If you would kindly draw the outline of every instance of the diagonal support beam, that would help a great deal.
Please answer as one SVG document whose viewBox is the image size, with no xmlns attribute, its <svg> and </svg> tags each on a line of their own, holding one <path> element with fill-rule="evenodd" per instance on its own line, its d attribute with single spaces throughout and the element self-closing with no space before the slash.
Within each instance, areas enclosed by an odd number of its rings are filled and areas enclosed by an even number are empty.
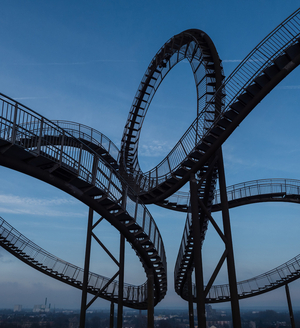
<svg viewBox="0 0 300 328">
<path fill-rule="evenodd" d="M 207 209 L 200 198 L 198 198 L 198 201 L 199 205 L 203 210 L 205 214 L 212 224 L 216 231 L 219 235 L 225 244 L 226 244 L 227 241 L 226 238 L 221 230 L 211 215 L 208 211 Z"/>
<path fill-rule="evenodd" d="M 111 258 L 117 265 L 118 267 L 119 265 L 119 263 L 116 259 L 112 254 L 105 246 L 96 235 L 93 232 L 91 233 L 93 237 L 97 242 L 103 249 Z"/>
<path fill-rule="evenodd" d="M 207 294 L 208 296 L 209 291 L 213 284 L 224 262 L 226 258 L 228 253 L 227 250 L 225 250 L 218 263 L 207 285 L 204 292 L 206 298 Z"/>
<path fill-rule="evenodd" d="M 119 269 L 114 276 L 103 286 L 93 298 L 86 306 L 86 309 L 88 309 L 101 294 L 111 283 L 119 274 Z"/>
</svg>

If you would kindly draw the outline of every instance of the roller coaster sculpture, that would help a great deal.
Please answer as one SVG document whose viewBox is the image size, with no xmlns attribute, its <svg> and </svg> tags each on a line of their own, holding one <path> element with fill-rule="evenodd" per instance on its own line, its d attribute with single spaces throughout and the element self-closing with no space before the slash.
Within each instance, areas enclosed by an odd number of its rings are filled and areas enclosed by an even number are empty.
<svg viewBox="0 0 300 328">
<path fill-rule="evenodd" d="M 154 327 L 154 306 L 164 298 L 167 290 L 167 265 L 163 242 L 158 227 L 144 204 L 153 204 L 188 213 L 174 272 L 176 292 L 189 303 L 190 327 L 194 327 L 193 303 L 197 303 L 198 327 L 205 327 L 205 303 L 231 301 L 233 327 L 241 327 L 239 299 L 261 294 L 285 285 L 289 302 L 288 283 L 300 277 L 300 260 L 299 256 L 268 272 L 246 281 L 237 282 L 236 278 L 228 208 L 256 202 L 277 201 L 300 202 L 300 181 L 279 179 L 253 181 L 226 188 L 222 151 L 222 145 L 235 129 L 265 96 L 294 69 L 300 64 L 300 9 L 298 9 L 257 45 L 228 78 L 224 80 L 223 68 L 214 44 L 205 32 L 196 29 L 186 30 L 167 41 L 154 57 L 147 69 L 136 94 L 125 126 L 120 151 L 109 139 L 99 132 L 84 125 L 65 121 L 51 121 L 7 96 L 0 94 L 0 164 L 39 179 L 68 193 L 89 207 L 85 263 L 83 269 L 62 260 L 44 250 L 29 240 L 1 218 L 0 223 L 0 245 L 30 266 L 56 279 L 82 290 L 80 328 L 84 327 L 86 309 L 99 297 L 110 300 L 112 313 L 114 303 L 118 304 L 118 327 L 122 327 L 122 306 L 148 310 L 148 327 Z M 183 59 L 189 62 L 194 76 L 197 93 L 197 117 L 169 154 L 156 167 L 145 173 L 141 170 L 138 160 L 138 146 L 142 125 L 151 102 L 158 88 L 170 70 Z M 209 221 L 224 242 L 224 252 L 208 283 L 204 287 L 201 249 Z M 124 240 L 130 243 L 139 258 L 148 279 L 143 285 L 135 286 L 124 283 Z M 89 271 L 91 241 L 93 237 L 107 252 L 118 266 L 116 274 L 108 278 Z M 120 256 L 118 260 L 107 250 L 93 231 L 105 219 L 120 232 Z M 217 286 L 212 285 L 226 259 L 229 284 Z M 216 223 L 210 213 L 222 210 L 223 231 Z M 178 190 L 189 182 L 190 191 L 187 195 Z M 87 305 L 87 293 L 95 295 Z M 93 217 L 95 211 L 101 218 L 94 222 Z M 195 274 L 195 283 L 191 283 L 193 270 Z M 219 190 L 215 190 L 218 182 Z"/>
</svg>

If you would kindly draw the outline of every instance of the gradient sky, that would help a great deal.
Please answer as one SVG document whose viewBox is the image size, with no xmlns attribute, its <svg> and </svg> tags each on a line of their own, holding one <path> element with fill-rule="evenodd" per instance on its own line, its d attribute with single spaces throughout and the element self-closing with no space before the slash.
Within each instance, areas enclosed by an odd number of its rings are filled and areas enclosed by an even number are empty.
<svg viewBox="0 0 300 328">
<path fill-rule="evenodd" d="M 153 56 L 168 39 L 186 29 L 197 28 L 206 32 L 214 42 L 224 66 L 227 77 L 239 63 L 261 40 L 298 7 L 299 3 L 295 0 L 159 1 L 70 1 L 6 0 L 1 2 L 0 37 L 0 92 L 19 101 L 49 119 L 74 121 L 93 127 L 106 135 L 119 147 L 129 110 L 140 81 Z M 300 87 L 298 68 L 266 97 L 240 125 L 223 146 L 227 185 L 262 178 L 300 178 L 299 169 L 300 156 L 298 143 Z M 0 215 L 20 232 L 48 251 L 69 262 L 83 267 L 85 239 L 88 209 L 70 196 L 42 182 L 0 166 Z M 299 253 L 299 206 L 290 204 L 259 204 L 231 210 L 232 229 L 238 280 L 247 279 L 276 267 Z M 140 144 L 140 163 L 145 170 L 151 168 L 163 158 L 185 131 L 196 115 L 196 92 L 191 71 L 187 63 L 181 63 L 173 69 L 162 84 L 151 105 L 144 124 Z M 0 248 L 1 273 L 0 278 L 0 308 L 21 304 L 29 308 L 43 303 L 46 296 L 53 307 L 80 308 L 80 292 L 35 271 Z M 185 214 L 172 212 L 153 206 L 148 206 L 163 236 L 167 256 L 169 287 L 167 295 L 158 307 L 187 306 L 174 292 L 173 272 L 185 219 Z M 209 228 L 204 246 L 205 272 L 206 280 L 222 251 L 222 244 L 213 231 Z M 127 243 L 125 281 L 133 283 L 144 283 L 145 275 L 135 254 Z M 241 306 L 286 306 L 284 290 L 280 289 L 271 293 L 240 302 Z M 93 247 L 91 270 L 107 276 L 114 274 L 117 268 L 99 248 Z M 118 257 L 118 233 L 105 221 L 98 232 L 103 241 L 114 254 Z M 290 285 L 293 306 L 300 306 L 300 283 L 295 282 Z M 109 309 L 108 301 L 98 300 L 94 306 Z M 223 271 L 216 283 L 227 283 L 226 276 Z"/>
</svg>

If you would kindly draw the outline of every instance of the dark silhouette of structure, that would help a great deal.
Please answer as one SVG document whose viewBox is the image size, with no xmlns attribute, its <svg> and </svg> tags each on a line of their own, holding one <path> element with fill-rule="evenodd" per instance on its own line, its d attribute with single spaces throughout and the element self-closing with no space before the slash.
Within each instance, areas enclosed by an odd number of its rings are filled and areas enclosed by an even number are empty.
<svg viewBox="0 0 300 328">
<path fill-rule="evenodd" d="M 83 125 L 64 121 L 51 121 L 1 93 L 0 126 L 0 164 L 40 179 L 68 193 L 89 207 L 84 270 L 58 259 L 33 243 L 1 219 L 0 244 L 21 260 L 42 272 L 82 290 L 82 302 L 80 328 L 84 327 L 86 309 L 99 297 L 109 300 L 114 312 L 114 303 L 118 304 L 117 326 L 122 328 L 123 306 L 148 310 L 148 327 L 154 327 L 154 306 L 165 297 L 167 289 L 167 276 L 166 257 L 162 239 L 155 222 L 144 204 L 156 204 L 174 210 L 187 211 L 187 218 L 175 268 L 175 291 L 189 303 L 190 327 L 194 327 L 193 303 L 197 304 L 198 327 L 206 327 L 205 303 L 231 301 L 233 327 L 241 327 L 239 299 L 260 294 L 285 285 L 291 318 L 293 317 L 288 283 L 299 277 L 299 256 L 267 273 L 242 282 L 236 282 L 235 266 L 230 224 L 229 208 L 255 202 L 270 201 L 284 201 L 299 202 L 299 182 L 295 180 L 261 180 L 227 188 L 221 146 L 234 130 L 266 95 L 300 63 L 300 8 L 256 46 L 225 81 L 221 62 L 213 42 L 203 31 L 193 29 L 184 31 L 167 41 L 154 57 L 147 69 L 133 102 L 124 130 L 120 151 L 101 133 Z M 138 160 L 138 146 L 142 125 L 149 106 L 160 84 L 171 69 L 184 58 L 189 62 L 194 76 L 197 92 L 197 117 L 180 140 L 162 162 L 146 173 L 141 171 Z M 207 285 L 203 282 L 202 246 L 209 221 L 224 243 L 224 251 Z M 139 257 L 148 280 L 141 287 L 124 283 L 125 239 L 129 242 Z M 89 272 L 91 242 L 92 238 L 101 246 L 118 266 L 118 270 L 112 277 L 108 278 Z M 120 232 L 120 250 L 118 260 L 105 247 L 94 231 L 104 218 Z M 227 266 L 228 285 L 218 286 L 212 285 L 225 261 Z M 211 213 L 218 210 L 222 211 L 223 227 L 219 227 L 214 220 Z M 190 196 L 175 193 L 188 182 L 190 187 Z M 87 304 L 87 293 L 94 295 L 93 299 Z M 100 219 L 94 220 L 94 213 L 100 214 Z M 195 284 L 191 281 L 195 270 Z"/>
</svg>

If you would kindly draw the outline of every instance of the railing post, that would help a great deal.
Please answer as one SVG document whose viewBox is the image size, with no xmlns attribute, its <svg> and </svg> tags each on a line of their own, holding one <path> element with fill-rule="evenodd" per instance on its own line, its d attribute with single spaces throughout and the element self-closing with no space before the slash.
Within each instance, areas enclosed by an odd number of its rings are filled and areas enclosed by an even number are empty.
<svg viewBox="0 0 300 328">
<path fill-rule="evenodd" d="M 44 120 L 43 116 L 41 119 L 40 125 L 39 136 L 37 147 L 37 151 L 38 155 L 40 154 L 42 141 L 42 135 Z"/>
<path fill-rule="evenodd" d="M 59 161 L 61 166 L 62 162 L 63 154 L 64 140 L 64 131 L 62 135 L 61 138 L 62 136 L 61 145 L 60 154 L 60 158 Z"/>
<path fill-rule="evenodd" d="M 78 162 L 78 176 L 80 176 L 80 170 L 81 164 L 82 150 L 82 145 L 81 143 L 80 148 Z"/>
<path fill-rule="evenodd" d="M 14 108 L 14 115 L 13 122 L 12 135 L 11 140 L 12 144 L 14 144 L 16 140 L 16 127 L 18 108 L 18 104 L 16 104 Z"/>
</svg>

